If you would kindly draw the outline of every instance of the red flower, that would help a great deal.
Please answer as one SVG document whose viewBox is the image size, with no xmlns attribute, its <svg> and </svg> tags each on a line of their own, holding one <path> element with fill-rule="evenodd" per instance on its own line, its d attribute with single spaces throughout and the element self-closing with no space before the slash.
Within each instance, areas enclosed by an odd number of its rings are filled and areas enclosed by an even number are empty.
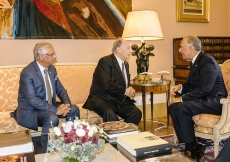
<svg viewBox="0 0 230 162">
<path fill-rule="evenodd" d="M 64 137 L 64 142 L 65 144 L 72 143 L 74 142 L 73 138 L 69 137 L 65 138 Z"/>
<path fill-rule="evenodd" d="M 99 139 L 99 136 L 97 135 L 92 136 L 89 140 L 90 142 L 91 140 L 93 144 L 97 144 Z"/>
<path fill-rule="evenodd" d="M 88 139 L 88 135 L 86 134 L 85 136 L 81 137 L 79 137 L 78 141 L 79 139 L 79 145 L 83 145 L 82 144 L 89 141 Z"/>
<path fill-rule="evenodd" d="M 68 136 L 70 136 L 75 139 L 77 138 L 76 131 L 77 130 L 73 129 L 69 132 Z"/>
</svg>

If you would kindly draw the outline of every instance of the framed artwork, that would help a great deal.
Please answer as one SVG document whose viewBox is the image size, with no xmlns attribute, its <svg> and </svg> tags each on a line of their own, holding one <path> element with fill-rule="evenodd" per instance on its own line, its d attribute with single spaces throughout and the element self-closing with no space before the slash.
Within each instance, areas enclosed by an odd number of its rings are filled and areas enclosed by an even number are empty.
<svg viewBox="0 0 230 162">
<path fill-rule="evenodd" d="M 127 14 L 132 10 L 132 0 L 0 0 L 0 39 L 114 39 L 122 36 L 123 28 Z"/>
<path fill-rule="evenodd" d="M 177 21 L 188 22 L 205 22 L 205 23 L 209 22 L 210 18 L 210 0 L 177 0 L 176 3 L 176 15 Z"/>
</svg>

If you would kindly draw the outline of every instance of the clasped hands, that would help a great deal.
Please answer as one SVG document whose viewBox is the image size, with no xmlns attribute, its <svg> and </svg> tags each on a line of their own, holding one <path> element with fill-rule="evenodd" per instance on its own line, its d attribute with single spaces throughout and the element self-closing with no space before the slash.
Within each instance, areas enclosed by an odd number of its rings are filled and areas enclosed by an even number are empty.
<svg viewBox="0 0 230 162">
<path fill-rule="evenodd" d="M 174 95 L 176 95 L 176 91 L 177 93 L 182 87 L 182 85 L 180 84 L 178 85 L 172 86 L 170 89 L 170 93 Z M 181 102 L 181 97 L 176 97 L 175 99 L 175 97 L 171 99 L 171 105 L 172 103 Z"/>
<path fill-rule="evenodd" d="M 70 113 L 71 110 L 70 105 L 71 104 L 61 104 L 57 109 L 57 115 L 60 115 L 65 116 L 69 113 Z"/>
<path fill-rule="evenodd" d="M 127 96 L 132 100 L 135 96 L 135 90 L 131 87 L 130 87 L 126 88 L 125 96 L 126 95 Z"/>
</svg>

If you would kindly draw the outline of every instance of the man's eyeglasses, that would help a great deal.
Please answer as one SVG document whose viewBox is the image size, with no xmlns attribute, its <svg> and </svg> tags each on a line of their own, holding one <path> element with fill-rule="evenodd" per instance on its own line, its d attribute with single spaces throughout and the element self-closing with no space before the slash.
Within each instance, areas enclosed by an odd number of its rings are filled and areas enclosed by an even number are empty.
<svg viewBox="0 0 230 162">
<path fill-rule="evenodd" d="M 52 53 L 50 54 L 43 54 L 48 56 L 50 57 L 53 57 L 55 55 L 56 57 L 56 53 Z"/>
</svg>

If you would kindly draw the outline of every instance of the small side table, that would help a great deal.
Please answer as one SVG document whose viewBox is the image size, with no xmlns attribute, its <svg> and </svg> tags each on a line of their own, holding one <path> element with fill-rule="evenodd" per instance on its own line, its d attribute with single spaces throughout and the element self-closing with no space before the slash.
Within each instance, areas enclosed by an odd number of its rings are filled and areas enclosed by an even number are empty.
<svg viewBox="0 0 230 162">
<path fill-rule="evenodd" d="M 158 94 L 162 93 L 166 93 L 166 96 L 167 120 L 166 126 L 168 129 L 169 125 L 169 117 L 168 108 L 170 100 L 170 91 L 169 93 L 171 81 L 169 80 L 164 80 L 163 83 L 157 83 L 141 84 L 131 83 L 131 85 L 135 90 L 137 92 L 142 92 L 142 97 L 143 109 L 144 131 L 146 130 L 146 92 L 150 92 L 151 102 L 151 119 L 153 122 L 153 112 L 154 108 L 153 103 L 153 93 Z M 156 130 L 159 129 L 158 127 Z"/>
</svg>

